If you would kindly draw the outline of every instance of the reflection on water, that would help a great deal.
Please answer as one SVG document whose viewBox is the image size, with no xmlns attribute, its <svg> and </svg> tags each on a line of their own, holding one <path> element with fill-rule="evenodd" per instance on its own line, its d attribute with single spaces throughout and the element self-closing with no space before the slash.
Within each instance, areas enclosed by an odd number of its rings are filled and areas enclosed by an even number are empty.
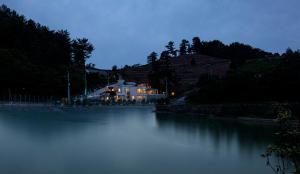
<svg viewBox="0 0 300 174">
<path fill-rule="evenodd" d="M 188 173 L 271 173 L 270 169 L 266 167 L 260 155 L 272 140 L 273 127 L 268 126 L 244 124 L 229 120 L 218 120 L 198 119 L 194 117 L 155 115 L 152 107 L 145 107 L 127 108 L 123 107 L 71 108 L 23 107 L 1 107 L 0 112 L 0 173 L 14 173 L 73 174 L 85 173 L 89 174 L 104 173 L 163 173 Z"/>
<path fill-rule="evenodd" d="M 246 153 L 247 154 L 251 154 L 258 149 L 264 149 L 267 145 L 271 143 L 273 139 L 273 133 L 276 129 L 276 127 L 257 124 L 252 124 L 242 123 L 235 120 L 224 120 L 206 119 L 189 116 L 161 115 L 156 116 L 157 124 L 160 131 L 171 134 L 179 138 L 186 139 L 189 143 L 193 142 L 204 143 L 208 143 L 215 151 L 222 150 L 230 150 L 230 148 L 238 148 L 240 154 Z M 223 149 L 226 147 L 228 149 Z"/>
</svg>

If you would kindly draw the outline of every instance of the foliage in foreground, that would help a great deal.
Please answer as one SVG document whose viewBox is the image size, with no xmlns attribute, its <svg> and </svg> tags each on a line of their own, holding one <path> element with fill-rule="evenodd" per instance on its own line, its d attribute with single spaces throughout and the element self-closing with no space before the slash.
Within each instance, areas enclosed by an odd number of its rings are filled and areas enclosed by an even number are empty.
<svg viewBox="0 0 300 174">
<path fill-rule="evenodd" d="M 277 118 L 280 124 L 280 130 L 275 134 L 276 142 L 268 147 L 265 154 L 261 155 L 266 158 L 266 164 L 277 174 L 297 173 L 298 174 L 300 173 L 300 136 L 299 127 L 295 127 L 291 124 L 293 123 L 291 119 L 292 117 L 291 111 L 286 109 L 280 108 Z"/>
</svg>

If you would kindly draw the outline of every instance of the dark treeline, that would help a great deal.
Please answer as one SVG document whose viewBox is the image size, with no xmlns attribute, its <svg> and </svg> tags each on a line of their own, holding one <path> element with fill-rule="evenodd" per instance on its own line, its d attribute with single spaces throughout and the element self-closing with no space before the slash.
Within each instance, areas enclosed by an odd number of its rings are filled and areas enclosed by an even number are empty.
<svg viewBox="0 0 300 174">
<path fill-rule="evenodd" d="M 45 26 L 39 24 L 32 20 L 27 20 L 23 15 L 18 15 L 15 11 L 11 10 L 4 5 L 0 6 L 0 85 L 0 95 L 4 96 L 14 94 L 22 94 L 55 96 L 59 97 L 66 96 L 67 86 L 67 72 L 70 71 L 72 94 L 79 94 L 83 92 L 85 75 L 84 77 L 85 62 L 87 58 L 89 58 L 94 48 L 85 38 L 72 40 L 68 31 L 64 30 L 54 31 Z"/>
<path fill-rule="evenodd" d="M 237 42 L 227 45 L 218 40 L 210 41 L 201 41 L 199 37 L 194 37 L 191 43 L 187 40 L 183 39 L 177 50 L 171 40 L 166 46 L 166 49 L 162 52 L 159 58 L 157 53 L 153 52 L 147 58 L 148 62 L 151 66 L 151 70 L 149 74 L 149 79 L 152 86 L 164 91 L 166 90 L 166 83 L 171 91 L 176 91 L 176 85 L 177 79 L 176 75 L 170 66 L 170 59 L 176 57 L 193 54 L 201 54 L 231 60 L 231 69 L 226 77 L 222 78 L 208 75 L 199 76 L 199 82 L 195 86 L 194 91 L 188 96 L 189 100 L 193 102 L 212 103 L 237 102 L 278 101 L 299 101 L 300 95 L 300 50 L 295 51 L 288 49 L 284 54 L 273 53 L 267 52 L 257 48 Z"/>
<path fill-rule="evenodd" d="M 281 56 L 277 53 L 273 53 L 267 52 L 258 48 L 254 48 L 249 45 L 237 42 L 232 43 L 227 45 L 218 40 L 208 41 L 203 41 L 198 37 L 194 37 L 191 42 L 185 39 L 183 39 L 179 45 L 178 49 L 175 48 L 173 40 L 166 45 L 166 50 L 163 52 L 167 52 L 171 57 L 182 56 L 182 55 L 195 54 L 201 54 L 210 56 L 214 57 L 230 59 L 232 63 L 232 69 L 244 63 L 248 60 L 262 58 L 272 57 L 276 57 Z"/>
<path fill-rule="evenodd" d="M 207 103 L 241 102 L 266 102 L 270 101 L 287 102 L 299 102 L 300 98 L 300 51 L 293 51 L 289 49 L 280 57 L 276 58 L 254 59 L 240 66 L 233 70 L 224 78 L 213 77 L 206 75 L 200 77 L 197 85 L 198 89 L 190 94 L 189 97 L 190 101 L 194 102 Z"/>
<path fill-rule="evenodd" d="M 174 70 L 171 66 L 171 58 L 176 56 L 174 51 L 173 53 L 173 47 L 169 47 L 171 48 L 166 51 L 163 51 L 160 56 L 159 59 L 157 53 L 153 52 L 147 57 L 147 61 L 150 66 L 150 70 L 148 74 L 148 78 L 151 86 L 157 89 L 161 92 L 166 92 L 170 93 L 172 91 L 176 91 L 177 85 L 177 76 Z"/>
<path fill-rule="evenodd" d="M 277 57 L 280 55 L 277 53 L 275 54 L 264 51 L 260 49 L 251 47 L 251 46 L 236 42 L 231 44 L 227 45 L 218 40 L 210 41 L 201 41 L 199 37 L 194 37 L 191 42 L 185 39 L 184 38 L 176 49 L 175 44 L 172 40 L 165 46 L 165 50 L 161 52 L 160 57 L 156 52 L 152 52 L 147 58 L 147 62 L 151 65 L 151 70 L 149 74 L 149 80 L 152 86 L 153 87 L 158 89 L 161 91 L 166 91 L 167 86 L 169 88 L 169 92 L 172 91 L 176 91 L 178 79 L 176 74 L 174 74 L 174 71 L 170 65 L 171 58 L 194 54 L 201 54 L 220 58 L 231 59 L 231 68 L 235 69 L 245 63 L 246 61 L 260 58 Z"/>
</svg>

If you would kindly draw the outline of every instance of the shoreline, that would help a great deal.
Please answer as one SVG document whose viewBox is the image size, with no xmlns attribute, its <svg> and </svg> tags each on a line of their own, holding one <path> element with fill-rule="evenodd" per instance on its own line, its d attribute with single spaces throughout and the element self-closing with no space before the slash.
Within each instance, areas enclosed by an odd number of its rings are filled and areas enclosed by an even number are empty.
<svg viewBox="0 0 300 174">
<path fill-rule="evenodd" d="M 186 108 L 186 106 L 176 106 L 174 110 L 174 106 L 168 105 L 158 106 L 153 104 L 149 104 L 119 105 L 85 105 L 87 106 L 79 105 L 70 105 L 72 106 L 64 105 L 57 105 L 50 103 L 0 103 L 0 108 L 15 108 L 38 107 L 47 107 L 45 108 L 53 107 L 62 109 L 77 109 L 75 108 L 98 109 L 105 108 L 110 109 L 114 108 L 119 109 L 123 109 L 146 108 L 152 108 L 156 116 L 163 117 L 191 118 L 192 117 L 201 119 L 224 120 L 232 120 L 245 123 L 254 124 L 278 125 L 276 118 L 271 118 L 263 114 L 260 117 L 256 116 L 261 114 L 255 114 L 251 113 L 250 115 L 244 114 L 246 115 L 239 115 L 238 113 L 234 114 L 234 113 L 229 114 L 223 113 L 220 114 L 220 109 L 216 109 L 213 105 L 204 105 L 211 108 L 205 112 L 200 112 L 194 109 Z M 300 127 L 299 123 L 295 120 L 296 121 L 292 121 L 295 127 Z M 218 112 L 206 112 L 214 110 Z"/>
<path fill-rule="evenodd" d="M 292 125 L 296 127 L 300 127 L 300 124 L 297 118 L 299 116 L 299 112 L 300 104 L 298 103 L 288 103 L 271 102 L 267 103 L 234 103 L 212 104 L 201 104 L 189 105 L 185 104 L 179 105 L 171 105 L 173 104 L 165 105 L 156 105 L 155 113 L 161 116 L 187 117 L 191 117 L 207 119 L 229 120 L 233 120 L 246 123 L 264 124 L 275 125 L 279 124 L 276 118 L 277 113 L 281 106 L 287 107 L 294 113 L 294 117 L 291 121 Z"/>
<path fill-rule="evenodd" d="M 265 125 L 278 126 L 279 124 L 280 123 L 276 120 L 278 119 L 265 118 L 259 117 L 236 117 L 222 116 L 224 117 L 218 116 L 206 115 L 202 114 L 192 113 L 184 113 L 184 115 L 181 114 L 183 113 L 162 112 L 156 112 L 157 116 L 162 118 L 165 117 L 173 117 L 174 119 L 177 118 L 193 118 L 200 119 L 219 120 L 226 120 L 235 121 L 246 124 L 256 124 Z M 291 123 L 293 127 L 300 127 L 299 123 L 298 125 L 298 120 L 291 120 Z"/>
<path fill-rule="evenodd" d="M 106 108 L 104 107 L 110 108 L 114 107 L 115 108 L 123 108 L 128 107 L 126 108 L 144 107 L 153 107 L 154 109 L 155 105 L 153 104 L 140 104 L 122 105 L 60 105 L 49 103 L 0 103 L 0 107 L 52 107 L 69 108 L 80 108 L 84 107 L 89 108 Z"/>
</svg>

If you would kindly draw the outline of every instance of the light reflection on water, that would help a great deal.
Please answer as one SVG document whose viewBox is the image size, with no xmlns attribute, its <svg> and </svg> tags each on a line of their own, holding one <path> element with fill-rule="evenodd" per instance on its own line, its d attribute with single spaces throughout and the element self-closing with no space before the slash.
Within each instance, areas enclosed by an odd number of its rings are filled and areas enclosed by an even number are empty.
<svg viewBox="0 0 300 174">
<path fill-rule="evenodd" d="M 184 173 L 188 174 L 199 173 L 272 173 L 270 169 L 265 166 L 265 162 L 260 156 L 264 151 L 267 145 L 272 142 L 272 133 L 275 128 L 268 126 L 243 124 L 233 121 L 199 119 L 181 116 L 154 115 L 152 107 L 138 107 L 134 108 L 116 107 L 88 108 L 72 108 L 58 109 L 43 107 L 20 108 L 14 107 L 1 107 L 0 112 L 0 173 L 23 173 L 28 174 L 39 173 L 48 174 L 111 173 L 143 173 L 148 174 L 159 173 L 163 174 L 168 173 Z"/>
</svg>

